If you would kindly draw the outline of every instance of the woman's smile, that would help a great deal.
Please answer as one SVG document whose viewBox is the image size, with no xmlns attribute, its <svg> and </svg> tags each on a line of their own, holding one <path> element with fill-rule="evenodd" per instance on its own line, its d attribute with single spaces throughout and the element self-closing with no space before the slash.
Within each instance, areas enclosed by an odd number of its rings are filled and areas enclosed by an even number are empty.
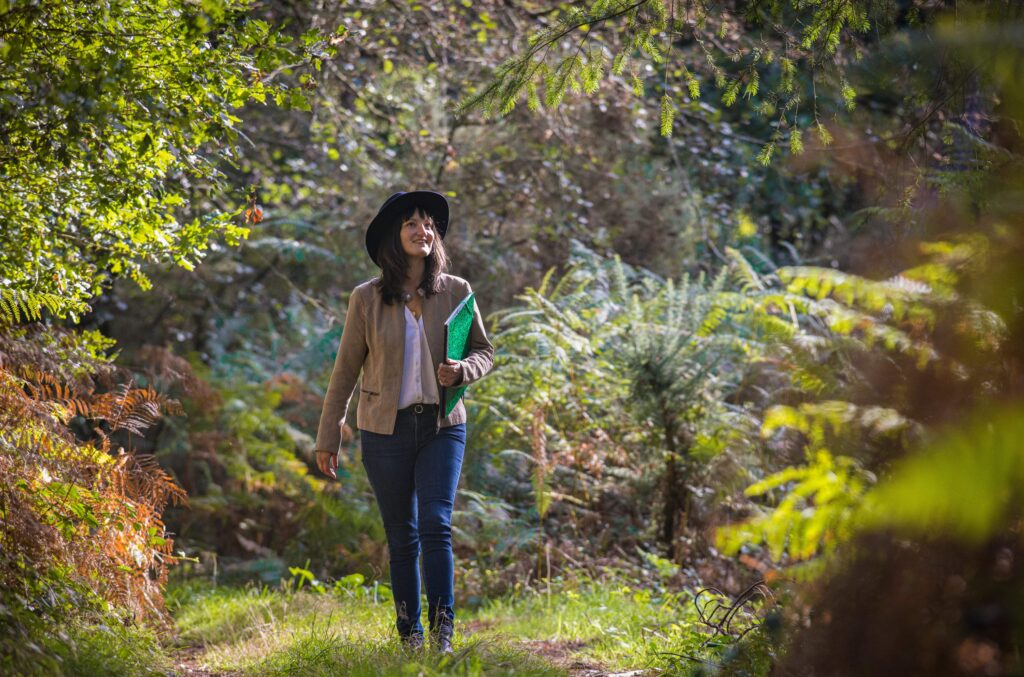
<svg viewBox="0 0 1024 677">
<path fill-rule="evenodd" d="M 432 245 L 432 241 L 428 239 L 413 239 L 413 244 L 417 246 L 423 251 L 424 255 L 429 254 Z"/>
</svg>

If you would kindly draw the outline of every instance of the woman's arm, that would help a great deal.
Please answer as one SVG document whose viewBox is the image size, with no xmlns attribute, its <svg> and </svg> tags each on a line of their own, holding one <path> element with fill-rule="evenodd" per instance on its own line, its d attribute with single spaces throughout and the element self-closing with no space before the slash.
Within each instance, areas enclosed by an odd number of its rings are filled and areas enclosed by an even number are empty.
<svg viewBox="0 0 1024 677">
<path fill-rule="evenodd" d="M 349 295 L 349 304 L 335 362 L 326 394 L 317 434 L 315 449 L 333 454 L 338 451 L 341 440 L 341 426 L 346 418 L 349 404 L 360 372 L 368 351 L 365 335 L 365 311 L 359 288 Z"/>
<path fill-rule="evenodd" d="M 474 315 L 469 338 L 470 353 L 458 363 L 461 365 L 462 378 L 456 385 L 469 385 L 478 380 L 488 373 L 492 367 L 494 349 L 487 337 L 478 303 L 474 303 Z M 467 281 L 467 294 L 472 291 Z"/>
</svg>

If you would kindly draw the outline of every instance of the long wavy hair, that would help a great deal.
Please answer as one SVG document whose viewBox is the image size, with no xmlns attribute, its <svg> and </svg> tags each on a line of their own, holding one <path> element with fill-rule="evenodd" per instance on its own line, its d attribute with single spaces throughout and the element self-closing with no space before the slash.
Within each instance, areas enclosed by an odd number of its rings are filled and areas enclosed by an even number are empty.
<svg viewBox="0 0 1024 677">
<path fill-rule="evenodd" d="M 381 265 L 382 271 L 374 285 L 381 291 L 385 304 L 402 303 L 403 285 L 408 269 L 408 261 L 400 240 L 400 231 L 403 223 L 414 215 L 418 211 L 430 221 L 435 234 L 430 253 L 425 260 L 423 277 L 418 288 L 423 290 L 425 296 L 431 296 L 441 291 L 441 274 L 447 270 L 449 261 L 433 215 L 418 207 L 412 207 L 399 215 L 391 225 L 389 235 L 381 240 L 377 253 L 377 258 Z"/>
</svg>

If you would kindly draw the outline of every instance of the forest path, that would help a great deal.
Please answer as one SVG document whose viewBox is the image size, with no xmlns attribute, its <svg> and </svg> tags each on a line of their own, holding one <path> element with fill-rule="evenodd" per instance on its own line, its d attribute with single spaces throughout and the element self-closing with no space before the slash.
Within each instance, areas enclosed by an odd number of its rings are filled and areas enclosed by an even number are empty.
<svg viewBox="0 0 1024 677">
<path fill-rule="evenodd" d="M 599 677 L 624 674 L 609 671 L 606 667 L 579 656 L 577 652 L 588 644 L 581 640 L 518 640 L 518 645 L 534 655 L 540 656 L 566 671 L 570 675 L 574 677 Z"/>
<path fill-rule="evenodd" d="M 574 677 L 598 677 L 621 674 L 610 671 L 604 666 L 580 655 L 580 651 L 589 644 L 583 640 L 527 639 L 511 639 L 514 643 L 529 654 L 540 657 Z M 501 632 L 501 626 L 493 621 L 473 619 L 463 624 L 461 629 L 469 638 L 485 631 L 491 635 Z"/>
<path fill-rule="evenodd" d="M 655 602 L 647 591 L 599 584 L 560 595 L 521 594 L 514 598 L 490 601 L 484 608 L 463 611 L 456 621 L 455 653 L 441 657 L 428 647 L 417 653 L 402 647 L 395 636 L 393 603 L 369 586 L 337 591 L 295 591 L 250 586 L 241 588 L 204 586 L 175 590 L 172 609 L 178 633 L 165 646 L 169 674 L 184 676 L 265 675 L 362 675 L 401 674 L 520 675 L 590 677 L 604 676 L 637 677 L 657 671 L 658 636 L 666 637 L 672 620 L 665 610 L 679 608 L 674 599 Z"/>
<path fill-rule="evenodd" d="M 512 640 L 513 644 L 529 654 L 549 662 L 552 667 L 571 677 L 640 677 L 646 671 L 638 670 L 622 672 L 613 671 L 602 665 L 579 655 L 579 651 L 588 645 L 583 640 Z M 212 668 L 204 656 L 205 648 L 194 645 L 176 649 L 170 653 L 173 664 L 172 674 L 176 677 L 233 677 L 244 674 L 245 670 L 217 670 Z M 467 631 L 467 637 L 473 634 Z"/>
<path fill-rule="evenodd" d="M 170 653 L 173 663 L 173 670 L 172 674 L 191 677 L 219 677 L 234 674 L 226 671 L 213 671 L 203 659 L 204 649 L 200 646 L 194 645 L 175 649 Z"/>
</svg>

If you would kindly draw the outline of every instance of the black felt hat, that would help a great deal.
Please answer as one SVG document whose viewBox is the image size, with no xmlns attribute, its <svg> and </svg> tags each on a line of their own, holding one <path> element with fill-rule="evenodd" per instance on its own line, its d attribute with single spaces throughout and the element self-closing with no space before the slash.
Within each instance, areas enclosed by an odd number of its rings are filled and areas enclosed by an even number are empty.
<svg viewBox="0 0 1024 677">
<path fill-rule="evenodd" d="M 437 233 L 443 239 L 447 229 L 449 218 L 449 207 L 444 195 L 431 191 L 395 192 L 385 201 L 367 228 L 365 238 L 366 248 L 372 260 L 380 267 L 377 257 L 377 250 L 397 217 L 406 210 L 417 207 L 426 212 L 433 218 Z"/>
</svg>

